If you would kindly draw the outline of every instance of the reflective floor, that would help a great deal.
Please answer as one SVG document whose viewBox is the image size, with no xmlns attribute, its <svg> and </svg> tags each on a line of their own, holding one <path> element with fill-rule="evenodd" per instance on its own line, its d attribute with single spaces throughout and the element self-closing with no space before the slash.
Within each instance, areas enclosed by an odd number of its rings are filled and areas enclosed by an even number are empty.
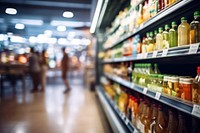
<svg viewBox="0 0 200 133">
<path fill-rule="evenodd" d="M 68 94 L 63 94 L 64 87 L 61 78 L 50 78 L 45 92 L 29 93 L 30 87 L 30 81 L 27 81 L 27 87 L 24 93 L 20 87 L 20 84 L 16 91 L 16 95 L 9 86 L 7 87 L 3 97 L 0 104 L 0 133 L 110 133 L 111 130 L 100 106 L 100 104 L 94 92 L 92 92 L 84 87 L 83 88 L 83 83 L 82 78 L 78 79 L 74 78 L 70 80 L 70 84 L 72 89 Z"/>
</svg>

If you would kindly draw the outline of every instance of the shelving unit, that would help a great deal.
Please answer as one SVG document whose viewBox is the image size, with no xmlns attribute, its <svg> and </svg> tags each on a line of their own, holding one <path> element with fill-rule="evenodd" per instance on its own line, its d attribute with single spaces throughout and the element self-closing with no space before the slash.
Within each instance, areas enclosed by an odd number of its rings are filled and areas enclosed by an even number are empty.
<svg viewBox="0 0 200 133">
<path fill-rule="evenodd" d="M 199 65 L 200 59 L 200 46 L 199 48 L 200 43 L 166 49 L 147 53 L 135 54 L 135 55 L 119 57 L 112 57 L 108 59 L 101 60 L 101 59 L 98 60 L 99 64 L 98 65 L 99 69 L 98 74 L 99 77 L 105 77 L 113 82 L 119 84 L 125 88 L 131 94 L 135 92 L 141 96 L 145 96 L 158 102 L 158 104 L 161 103 L 175 110 L 186 113 L 187 115 L 195 118 L 200 119 L 200 106 L 188 101 L 178 98 L 162 93 L 154 91 L 146 87 L 133 83 L 115 75 L 111 75 L 103 72 L 103 66 L 108 64 L 112 64 L 111 67 L 120 66 L 120 63 L 122 64 L 127 67 L 134 66 L 135 63 L 156 63 L 160 66 L 163 67 L 161 72 L 168 74 L 183 76 L 188 75 L 193 77 L 195 74 L 195 68 Z M 188 20 L 193 20 L 193 16 L 191 16 L 195 10 L 199 10 L 200 4 L 200 0 L 177 0 L 177 2 L 156 14 L 156 15 L 140 25 L 140 26 L 134 29 L 130 32 L 122 35 L 118 38 L 116 38 L 114 42 L 108 46 L 97 50 L 99 51 L 108 52 L 114 48 L 119 48 L 115 47 L 121 44 L 125 41 L 134 36 L 138 34 L 140 35 L 140 39 L 145 36 L 145 33 L 152 31 L 172 22 L 173 21 L 180 22 L 182 16 L 188 17 Z M 128 132 L 135 132 L 134 127 L 132 126 L 131 122 L 126 122 L 127 118 L 122 114 L 113 101 L 109 98 L 101 87 L 98 87 L 101 89 L 97 89 L 97 92 L 100 93 L 109 104 L 108 105 L 113 109 L 116 114 L 120 119 L 127 129 Z M 108 34 L 100 33 L 104 35 L 104 41 L 99 41 L 99 45 L 103 46 L 106 41 Z M 109 34 L 116 32 L 119 27 L 117 26 L 111 28 Z M 172 68 L 167 68 L 170 66 L 181 70 L 176 70 Z M 146 0 L 141 0 L 135 7 L 141 3 Z M 126 63 L 122 63 L 120 62 L 128 62 Z M 180 66 L 184 64 L 186 66 Z M 100 31 L 105 31 L 104 29 Z M 131 124 L 126 124 L 126 123 L 130 123 Z"/>
<path fill-rule="evenodd" d="M 110 123 L 111 123 L 112 129 L 115 131 L 113 132 L 125 133 L 129 132 L 134 133 L 138 133 L 137 129 L 135 127 L 134 128 L 132 124 L 126 116 L 122 113 L 121 112 L 118 108 L 117 106 L 103 90 L 101 86 L 97 86 L 96 88 L 97 92 L 97 94 L 99 98 L 104 109 Z"/>
<path fill-rule="evenodd" d="M 182 57 L 197 56 L 195 57 L 199 56 L 200 52 L 200 48 L 199 45 L 200 43 L 198 43 L 196 44 L 188 45 L 179 47 L 171 48 L 163 50 L 150 52 L 148 53 L 137 54 L 136 56 L 129 56 L 117 58 L 105 59 L 107 60 L 102 61 L 102 63 L 110 63 L 123 62 L 130 61 L 145 60 L 160 59 L 165 58 Z"/>
</svg>

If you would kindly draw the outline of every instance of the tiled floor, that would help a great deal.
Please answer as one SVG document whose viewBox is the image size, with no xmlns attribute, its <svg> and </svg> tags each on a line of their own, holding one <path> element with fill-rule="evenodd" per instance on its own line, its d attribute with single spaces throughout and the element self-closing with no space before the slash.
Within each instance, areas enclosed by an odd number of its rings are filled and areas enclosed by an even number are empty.
<svg viewBox="0 0 200 133">
<path fill-rule="evenodd" d="M 13 91 L 8 91 L 1 101 L 0 106 L 0 133 L 107 133 L 112 132 L 106 120 L 102 110 L 99 104 L 100 104 L 94 92 L 92 92 L 87 89 L 83 88 L 81 79 L 77 80 L 70 80 L 72 90 L 69 94 L 65 95 L 62 93 L 64 89 L 63 83 L 59 80 L 51 80 L 48 85 L 45 93 L 39 92 L 31 94 L 28 90 L 23 94 L 20 88 L 14 96 Z"/>
</svg>

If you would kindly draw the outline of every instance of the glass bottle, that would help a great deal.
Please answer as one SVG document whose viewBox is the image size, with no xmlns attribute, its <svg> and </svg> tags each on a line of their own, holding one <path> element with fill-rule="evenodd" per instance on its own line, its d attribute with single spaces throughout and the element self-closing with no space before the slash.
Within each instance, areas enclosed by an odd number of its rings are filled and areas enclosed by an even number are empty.
<svg viewBox="0 0 200 133">
<path fill-rule="evenodd" d="M 181 23 L 178 27 L 178 46 L 187 45 L 189 44 L 190 38 L 190 26 L 187 22 L 187 18 L 186 17 L 182 17 L 181 19 Z"/>
<path fill-rule="evenodd" d="M 167 123 L 164 112 L 160 106 L 158 109 L 158 116 L 156 121 L 155 130 L 152 132 L 159 133 L 165 133 L 167 127 Z"/>
<path fill-rule="evenodd" d="M 194 117 L 192 117 L 192 126 L 191 131 L 192 129 L 191 133 L 200 133 L 200 125 L 199 127 L 200 120 Z"/>
<path fill-rule="evenodd" d="M 147 44 L 146 39 L 147 38 L 143 37 L 142 44 L 142 53 L 146 53 L 147 51 Z"/>
<path fill-rule="evenodd" d="M 142 121 L 142 122 L 144 126 L 144 133 L 148 133 L 150 126 L 151 110 L 149 103 L 146 108 L 144 117 Z"/>
<path fill-rule="evenodd" d="M 143 111 L 144 103 L 143 99 L 140 98 L 140 101 L 138 113 L 136 117 L 137 118 L 136 123 L 137 130 L 138 128 L 140 131 L 140 127 L 141 121 L 140 120 L 142 116 Z"/>
<path fill-rule="evenodd" d="M 177 29 L 177 25 L 175 21 L 172 22 L 172 27 L 169 31 L 169 45 L 170 49 L 171 47 L 175 47 L 178 46 L 178 36 Z"/>
<path fill-rule="evenodd" d="M 199 11 L 195 11 L 194 14 L 194 19 L 190 24 L 190 44 L 196 43 L 200 42 L 200 12 Z"/>
<path fill-rule="evenodd" d="M 168 49 L 169 47 L 169 29 L 170 29 L 168 24 L 166 24 L 165 27 L 165 31 L 163 31 L 162 35 L 163 33 L 163 38 L 162 49 Z"/>
<path fill-rule="evenodd" d="M 160 74 L 160 69 L 159 71 L 158 64 L 156 62 L 154 65 L 154 73 L 156 74 Z"/>
<path fill-rule="evenodd" d="M 154 46 L 154 50 L 157 50 L 156 44 L 156 40 L 157 30 L 156 31 L 155 29 L 153 38 Z"/>
<path fill-rule="evenodd" d="M 138 26 L 143 23 L 144 19 L 143 21 L 143 11 L 142 13 L 143 9 L 142 4 L 139 5 L 139 10 L 138 15 L 137 24 Z"/>
<path fill-rule="evenodd" d="M 147 108 L 147 104 L 145 100 L 144 103 L 143 108 L 139 122 L 139 129 L 141 133 L 144 133 L 145 129 L 144 120 Z"/>
<path fill-rule="evenodd" d="M 150 120 L 150 124 L 149 133 L 153 133 L 153 132 L 155 129 L 156 121 L 158 114 L 158 110 L 155 103 L 154 105 L 153 103 L 153 108 L 152 115 Z"/>
<path fill-rule="evenodd" d="M 158 10 L 159 12 L 165 8 L 165 4 L 164 0 L 159 0 Z"/>
<path fill-rule="evenodd" d="M 198 66 L 197 69 L 197 75 L 194 80 L 193 82 L 192 91 L 192 101 L 195 103 L 200 105 L 200 66 Z"/>
<path fill-rule="evenodd" d="M 171 110 L 169 110 L 169 117 L 168 126 L 166 132 L 169 133 L 177 133 L 177 130 L 178 122 L 173 111 Z"/>
<path fill-rule="evenodd" d="M 185 120 L 181 113 L 179 111 L 179 114 L 178 119 L 179 117 L 178 121 L 179 123 L 178 124 L 178 128 L 177 133 L 188 133 L 188 129 L 187 131 Z"/>
<path fill-rule="evenodd" d="M 158 0 L 153 0 L 151 4 L 150 11 L 150 15 L 151 17 L 155 16 L 158 12 Z"/>
<path fill-rule="evenodd" d="M 126 112 L 127 117 L 131 122 L 132 120 L 132 109 L 133 103 L 132 96 L 129 96 L 129 100 L 127 110 L 127 114 Z"/>
<path fill-rule="evenodd" d="M 132 122 L 134 126 L 136 126 L 137 118 L 139 108 L 138 107 L 138 99 L 134 99 L 133 98 L 134 102 L 132 109 Z"/>
<path fill-rule="evenodd" d="M 154 49 L 153 34 L 153 32 L 151 32 L 149 33 L 148 42 L 149 44 L 148 45 L 147 52 L 152 52 Z"/>
<path fill-rule="evenodd" d="M 156 36 L 156 46 L 157 50 L 162 50 L 163 37 L 162 32 L 163 34 L 163 28 L 161 26 L 159 29 L 159 32 Z"/>
</svg>

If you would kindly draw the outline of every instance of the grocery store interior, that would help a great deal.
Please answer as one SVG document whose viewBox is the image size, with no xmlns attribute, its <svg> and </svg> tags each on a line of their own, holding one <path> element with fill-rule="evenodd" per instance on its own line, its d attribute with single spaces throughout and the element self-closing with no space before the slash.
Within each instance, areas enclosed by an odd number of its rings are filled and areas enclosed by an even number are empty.
<svg viewBox="0 0 200 133">
<path fill-rule="evenodd" d="M 200 0 L 0 0 L 0 133 L 200 133 L 200 36 Z"/>
</svg>

